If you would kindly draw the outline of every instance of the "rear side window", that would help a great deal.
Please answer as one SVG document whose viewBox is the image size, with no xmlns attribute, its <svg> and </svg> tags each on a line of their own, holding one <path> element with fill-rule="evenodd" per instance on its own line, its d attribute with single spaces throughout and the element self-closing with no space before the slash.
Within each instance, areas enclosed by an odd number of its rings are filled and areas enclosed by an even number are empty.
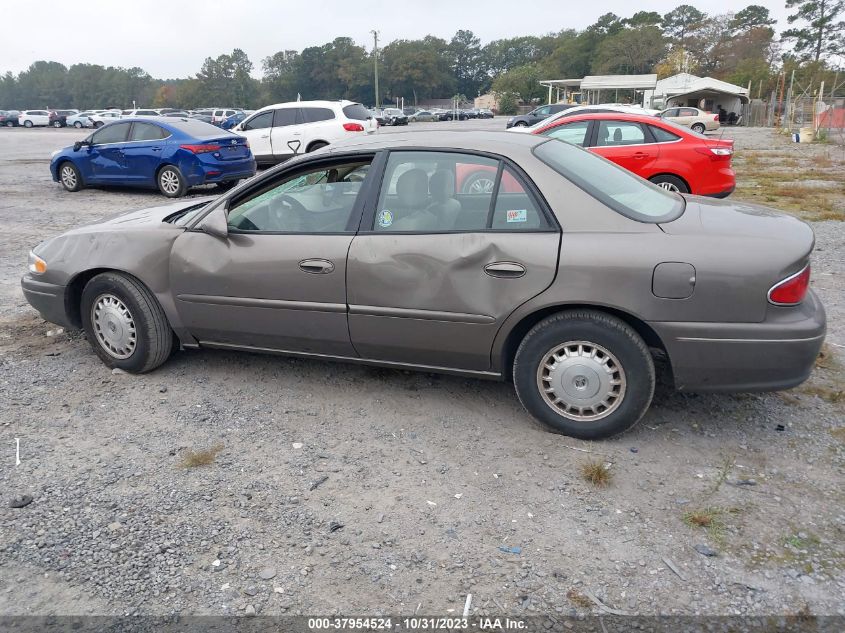
<svg viewBox="0 0 845 633">
<path fill-rule="evenodd" d="M 658 143 L 668 142 L 672 142 L 680 139 L 681 137 L 663 129 L 659 127 L 655 126 L 649 125 L 649 129 L 655 139 Z"/>
<path fill-rule="evenodd" d="M 695 109 L 687 108 L 681 110 L 680 115 L 681 116 L 683 117 L 692 116 L 692 117 L 699 116 L 699 112 Z"/>
<path fill-rule="evenodd" d="M 135 123 L 133 125 L 129 140 L 132 141 L 142 141 L 159 140 L 169 136 L 169 132 L 158 126 L 146 123 Z"/>
<path fill-rule="evenodd" d="M 283 127 L 297 124 L 303 122 L 302 118 L 300 114 L 300 109 L 295 107 L 289 108 L 282 108 L 275 110 L 273 123 L 273 127 Z"/>
<path fill-rule="evenodd" d="M 516 174 L 498 160 L 482 156 L 452 152 L 418 152 L 409 151 L 390 153 L 372 229 L 378 232 L 407 232 L 422 233 L 483 231 L 492 229 L 505 231 L 544 230 L 549 226 L 545 217 Z"/>
<path fill-rule="evenodd" d="M 366 120 L 372 117 L 371 116 L 367 109 L 361 104 L 351 104 L 343 107 L 343 113 L 347 118 L 355 120 Z"/>
<path fill-rule="evenodd" d="M 644 131 L 638 123 L 633 122 L 606 120 L 599 121 L 596 143 L 596 147 L 609 146 L 619 146 L 641 144 L 645 143 Z"/>
<path fill-rule="evenodd" d="M 273 121 L 273 111 L 267 111 L 256 116 L 244 123 L 243 128 L 245 130 L 263 129 L 272 127 Z"/>
<path fill-rule="evenodd" d="M 671 221 L 680 216 L 685 208 L 684 198 L 648 182 L 607 160 L 593 153 L 567 143 L 551 140 L 536 147 L 533 151 L 535 156 L 580 188 L 613 210 L 636 221 L 654 223 Z"/>
<path fill-rule="evenodd" d="M 330 109 L 326 108 L 318 108 L 312 107 L 310 108 L 304 108 L 303 110 L 306 122 L 317 122 L 331 120 L 335 118 L 334 112 Z"/>
</svg>

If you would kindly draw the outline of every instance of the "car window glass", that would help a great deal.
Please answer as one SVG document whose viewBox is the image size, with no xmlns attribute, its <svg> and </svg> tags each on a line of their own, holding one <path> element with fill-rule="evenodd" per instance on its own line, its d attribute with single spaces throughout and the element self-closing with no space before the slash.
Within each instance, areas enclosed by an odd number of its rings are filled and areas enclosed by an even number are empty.
<svg viewBox="0 0 845 633">
<path fill-rule="evenodd" d="M 152 124 L 144 123 L 135 123 L 130 134 L 130 141 L 140 141 L 159 140 L 164 138 L 170 134 L 167 131 L 160 127 Z"/>
<path fill-rule="evenodd" d="M 658 143 L 665 142 L 672 142 L 681 138 L 674 134 L 659 127 L 650 125 L 649 129 L 654 137 Z"/>
<path fill-rule="evenodd" d="M 351 104 L 343 107 L 343 113 L 347 118 L 355 120 L 366 120 L 372 116 L 363 105 L 355 103 L 357 104 Z"/>
<path fill-rule="evenodd" d="M 698 116 L 698 111 L 694 109 L 690 109 L 689 108 L 685 109 L 681 109 L 680 116 Z"/>
<path fill-rule="evenodd" d="M 282 108 L 275 110 L 273 123 L 273 127 L 283 127 L 293 125 L 299 122 L 298 117 L 299 108 L 292 107 L 290 108 Z"/>
<path fill-rule="evenodd" d="M 451 152 L 392 152 L 388 160 L 372 229 L 376 231 L 410 231 L 414 232 L 475 231 L 486 229 L 500 161 L 485 157 Z"/>
<path fill-rule="evenodd" d="M 555 140 L 550 140 L 533 149 L 536 156 L 574 184 L 610 208 L 627 217 L 644 222 L 667 222 L 679 217 L 685 208 L 684 199 L 641 178 L 605 159 L 589 151 Z"/>
<path fill-rule="evenodd" d="M 100 144 L 125 142 L 130 125 L 127 123 L 114 123 L 104 127 L 93 135 L 92 140 L 94 145 Z"/>
<path fill-rule="evenodd" d="M 589 127 L 589 121 L 580 121 L 565 124 L 549 129 L 541 133 L 544 136 L 548 136 L 552 138 L 556 138 L 566 142 L 581 146 L 585 144 L 586 135 Z"/>
<path fill-rule="evenodd" d="M 245 200 L 238 201 L 228 214 L 228 226 L 237 231 L 260 232 L 306 233 L 345 232 L 357 198 L 369 169 L 370 159 L 360 159 L 356 161 L 300 171 L 286 176 Z"/>
<path fill-rule="evenodd" d="M 273 111 L 267 111 L 256 116 L 244 123 L 243 128 L 245 130 L 262 129 L 271 127 L 273 119 Z"/>
<path fill-rule="evenodd" d="M 334 112 L 330 109 L 326 108 L 313 108 L 304 108 L 305 120 L 308 122 L 316 122 L 330 120 L 335 118 Z"/>
<path fill-rule="evenodd" d="M 643 144 L 645 141 L 644 131 L 638 123 L 632 122 L 605 120 L 599 121 L 598 132 L 595 143 L 597 147 L 608 146 L 620 146 L 638 144 Z"/>
<path fill-rule="evenodd" d="M 549 225 L 533 198 L 525 188 L 518 177 L 509 166 L 505 166 L 502 173 L 491 223 L 490 229 L 506 231 L 526 231 L 547 229 Z"/>
<path fill-rule="evenodd" d="M 548 105 L 543 107 L 539 108 L 534 111 L 534 114 L 538 116 L 544 116 L 549 114 L 551 109 Z"/>
</svg>

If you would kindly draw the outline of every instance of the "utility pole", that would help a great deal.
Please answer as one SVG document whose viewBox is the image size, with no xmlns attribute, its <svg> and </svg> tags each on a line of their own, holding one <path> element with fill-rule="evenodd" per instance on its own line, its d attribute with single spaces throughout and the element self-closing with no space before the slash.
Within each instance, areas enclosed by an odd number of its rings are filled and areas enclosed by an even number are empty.
<svg viewBox="0 0 845 633">
<path fill-rule="evenodd" d="M 374 107 L 378 108 L 380 104 L 379 95 L 378 65 L 378 37 L 379 33 L 376 29 L 371 31 L 374 37 L 374 50 L 373 54 L 374 58 L 374 72 L 375 94 L 375 100 Z"/>
</svg>

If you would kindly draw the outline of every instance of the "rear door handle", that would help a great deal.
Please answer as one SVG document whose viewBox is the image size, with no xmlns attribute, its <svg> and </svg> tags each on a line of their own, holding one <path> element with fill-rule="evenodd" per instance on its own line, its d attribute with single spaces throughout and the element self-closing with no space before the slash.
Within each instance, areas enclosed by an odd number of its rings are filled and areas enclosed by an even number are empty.
<svg viewBox="0 0 845 633">
<path fill-rule="evenodd" d="M 151 151 L 161 151 L 162 148 L 160 147 L 150 147 Z"/>
<path fill-rule="evenodd" d="M 332 261 L 321 259 L 307 259 L 299 262 L 300 269 L 304 272 L 312 274 L 327 274 L 333 272 L 335 267 Z"/>
<path fill-rule="evenodd" d="M 494 262 L 484 266 L 484 272 L 489 276 L 501 278 L 519 278 L 526 274 L 526 268 L 521 264 L 514 262 Z"/>
</svg>

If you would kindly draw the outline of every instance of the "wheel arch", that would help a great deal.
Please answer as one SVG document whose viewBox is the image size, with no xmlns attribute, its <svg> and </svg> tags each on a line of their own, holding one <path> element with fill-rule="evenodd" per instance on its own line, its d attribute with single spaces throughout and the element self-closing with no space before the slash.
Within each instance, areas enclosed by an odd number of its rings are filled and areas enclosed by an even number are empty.
<svg viewBox="0 0 845 633">
<path fill-rule="evenodd" d="M 314 145 L 318 145 L 322 147 L 330 145 L 328 141 L 320 139 L 314 139 L 308 144 L 304 153 L 308 153 L 314 150 Z"/>
<path fill-rule="evenodd" d="M 61 175 L 61 170 L 62 166 L 66 163 L 70 163 L 77 171 L 79 175 L 82 186 L 86 185 L 82 169 L 73 159 L 67 156 L 63 156 L 56 164 L 56 176 L 60 181 Z"/>
<path fill-rule="evenodd" d="M 666 346 L 655 330 L 643 320 L 628 312 L 619 308 L 587 303 L 568 303 L 542 307 L 525 316 L 511 328 L 506 337 L 499 356 L 499 368 L 505 380 L 511 381 L 513 364 L 517 349 L 527 333 L 538 323 L 549 316 L 563 312 L 588 309 L 607 314 L 617 317 L 631 327 L 643 340 L 650 349 L 656 349 L 666 358 L 671 370 L 671 363 Z"/>
<path fill-rule="evenodd" d="M 652 181 L 661 176 L 668 176 L 676 178 L 682 181 L 687 188 L 690 193 L 694 193 L 690 184 L 689 180 L 683 176 L 675 172 L 663 171 L 650 175 L 647 180 Z"/>
</svg>

